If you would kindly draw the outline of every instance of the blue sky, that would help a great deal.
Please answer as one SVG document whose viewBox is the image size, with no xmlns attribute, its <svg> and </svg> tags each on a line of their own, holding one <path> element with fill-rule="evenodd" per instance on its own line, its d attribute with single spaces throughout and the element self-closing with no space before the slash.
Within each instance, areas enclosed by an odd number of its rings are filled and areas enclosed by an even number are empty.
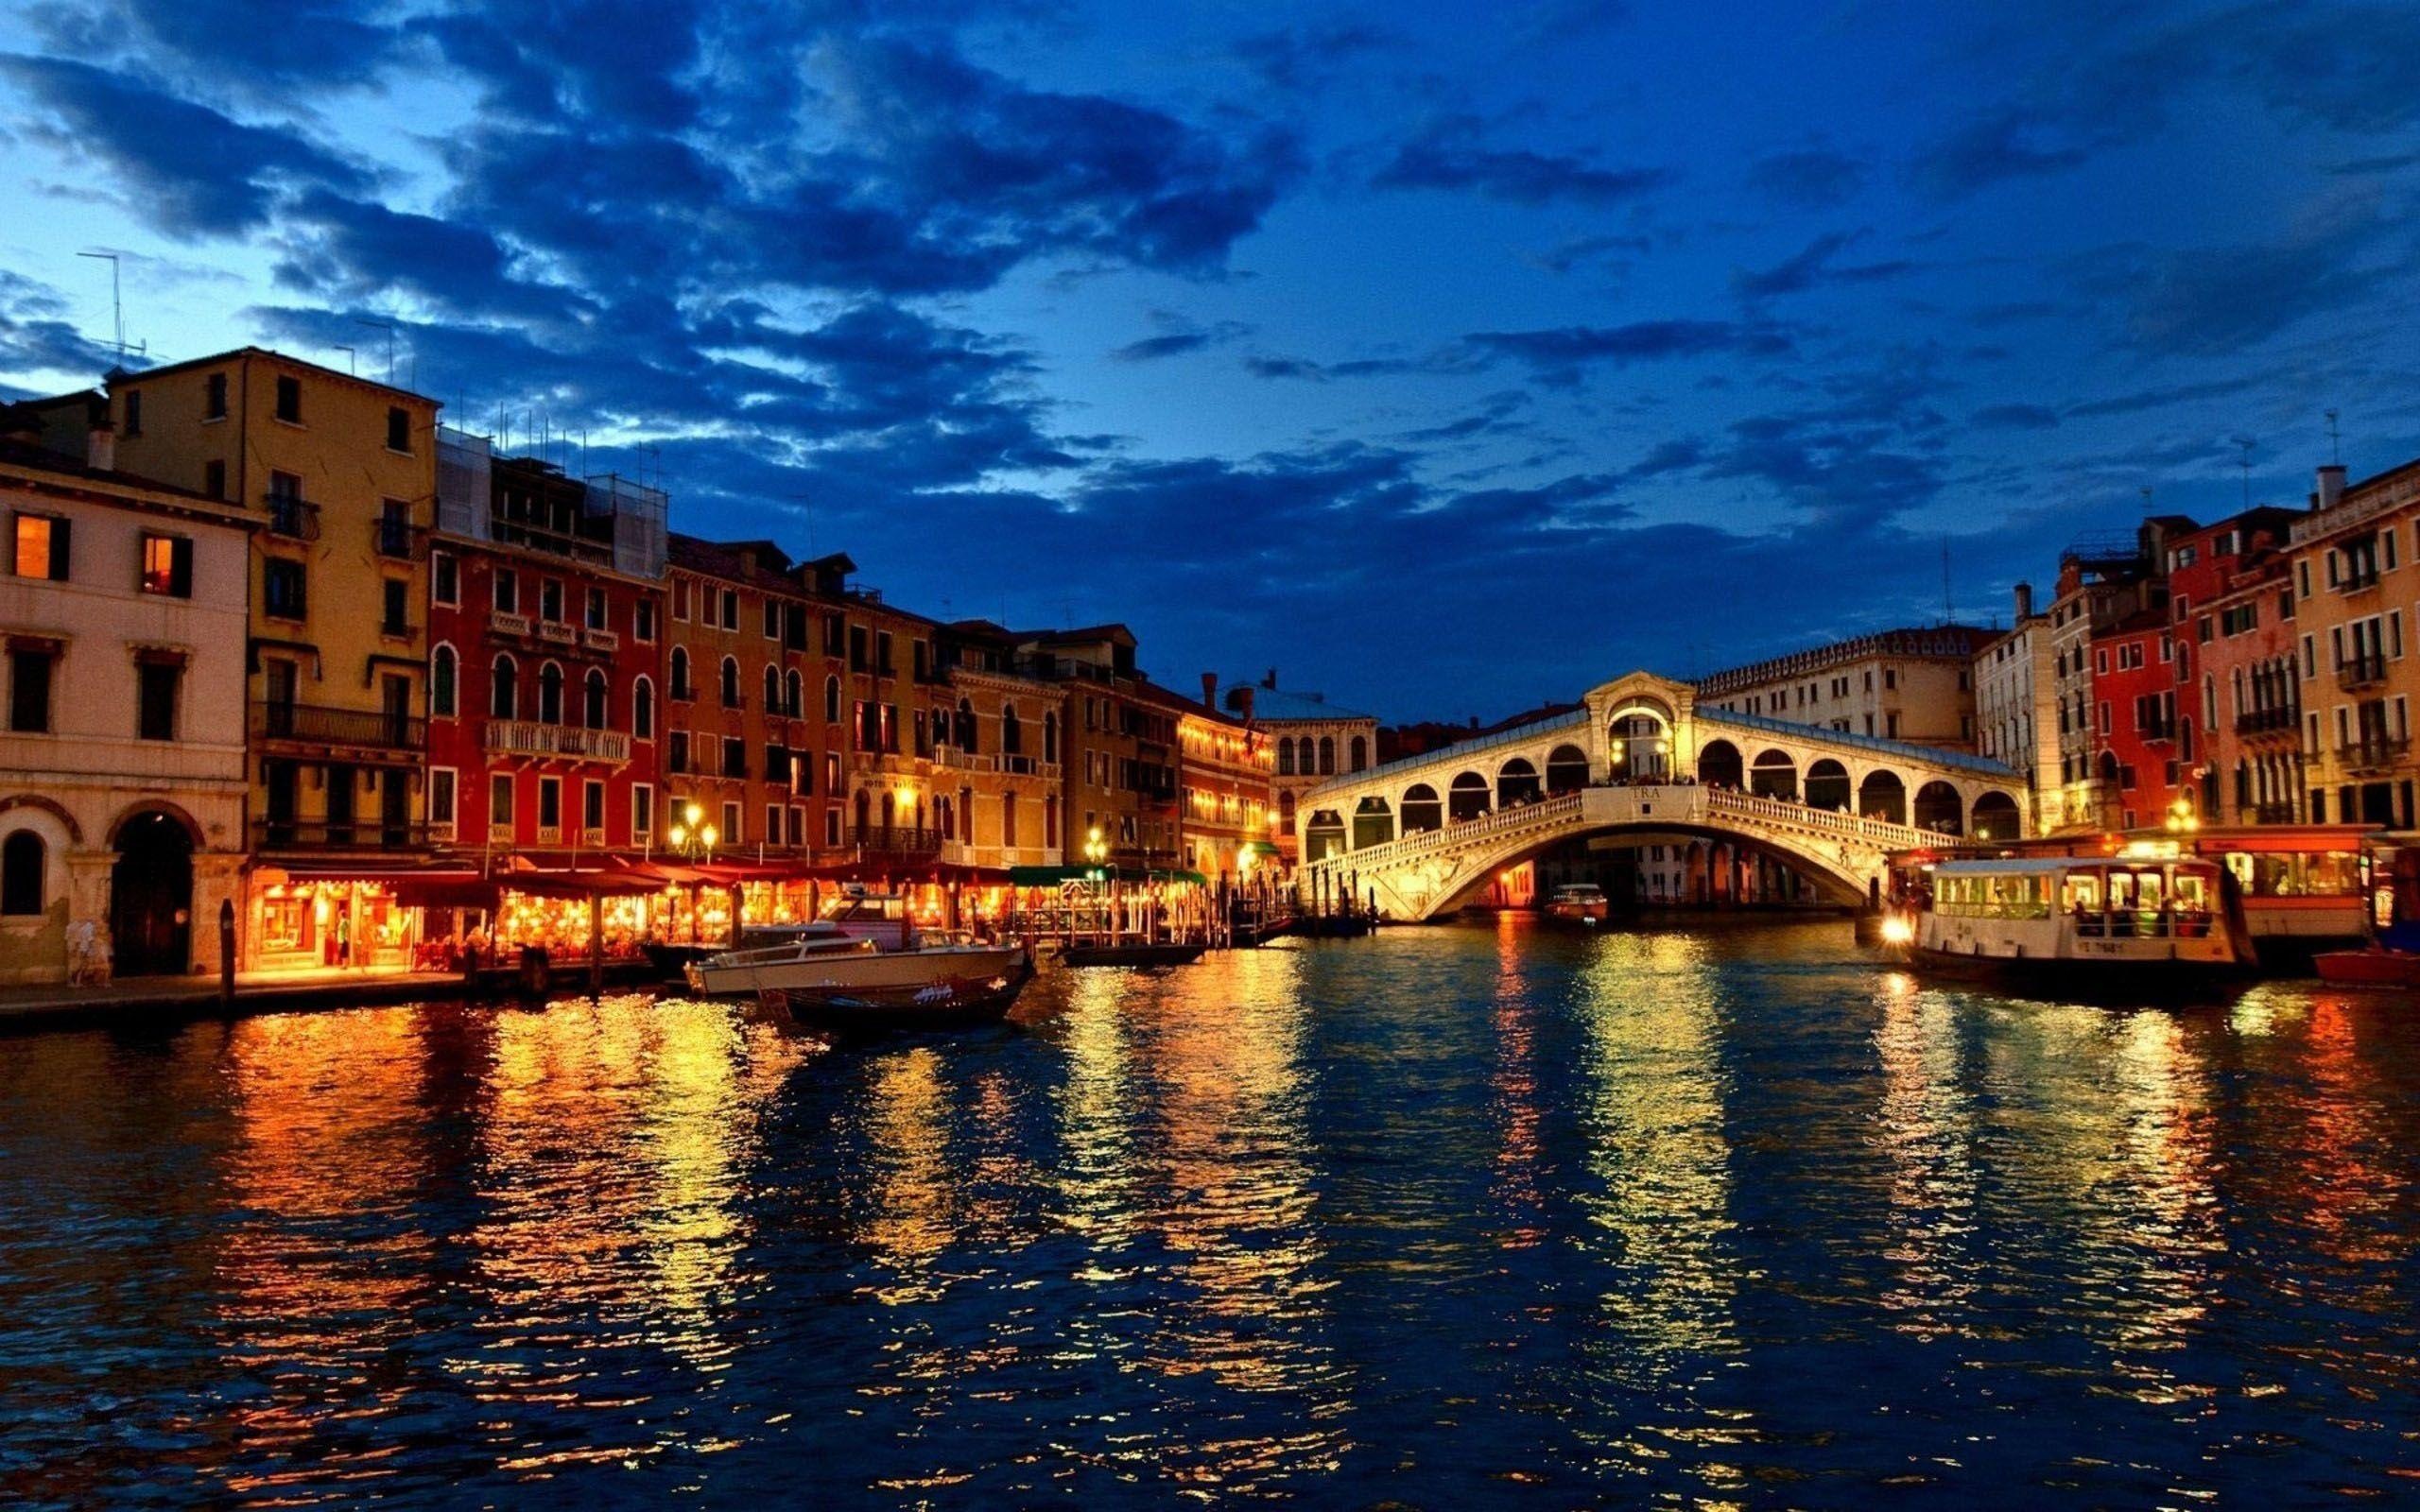
<svg viewBox="0 0 2420 1512">
<path fill-rule="evenodd" d="M 26 393 L 85 384 L 112 361 L 107 268 L 78 251 L 122 252 L 129 336 L 165 361 L 252 340 L 382 374 L 389 322 L 406 376 L 473 429 L 585 433 L 591 468 L 662 473 L 683 528 L 852 553 L 869 582 L 926 611 L 1034 623 L 1126 619 L 1163 680 L 1260 670 L 1398 718 L 1503 713 L 1639 664 L 1685 673 L 1943 612 L 1943 547 L 1961 617 L 2002 615 L 2012 581 L 2048 582 L 2066 540 L 2158 509 L 2216 518 L 2255 500 L 2300 501 L 2336 410 L 2356 477 L 2420 455 L 2420 406 L 2409 383 L 2420 137 L 2420 8 L 2398 5 L 1511 4 L 1498 7 L 390 3 L 103 0 L 12 9 L 0 90 L 0 387 Z"/>
</svg>

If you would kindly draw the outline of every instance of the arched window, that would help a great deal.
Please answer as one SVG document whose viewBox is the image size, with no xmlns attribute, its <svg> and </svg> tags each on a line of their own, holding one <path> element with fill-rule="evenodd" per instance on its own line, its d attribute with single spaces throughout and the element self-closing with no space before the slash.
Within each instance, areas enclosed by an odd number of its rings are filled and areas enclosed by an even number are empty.
<svg viewBox="0 0 2420 1512">
<path fill-rule="evenodd" d="M 782 713 L 785 707 L 782 692 L 781 671 L 777 665 L 769 662 L 765 667 L 763 679 L 764 710 L 769 715 Z"/>
<path fill-rule="evenodd" d="M 804 716 L 804 687 L 802 675 L 795 669 L 791 669 L 785 674 L 782 705 L 783 711 L 787 717 L 798 718 Z"/>
<path fill-rule="evenodd" d="M 451 717 L 457 713 L 458 680 L 458 659 L 454 647 L 441 644 L 432 652 L 430 682 L 430 712 L 433 716 Z"/>
<path fill-rule="evenodd" d="M 550 661 L 542 665 L 539 687 L 538 721 L 547 724 L 561 724 L 562 717 L 563 674 L 560 664 Z"/>
<path fill-rule="evenodd" d="M 695 697 L 691 680 L 689 657 L 685 647 L 675 646 L 670 653 L 669 673 L 669 695 L 673 699 L 685 700 Z"/>
<path fill-rule="evenodd" d="M 652 739 L 654 734 L 654 695 L 651 680 L 644 675 L 635 679 L 633 689 L 631 732 L 636 739 Z"/>
<path fill-rule="evenodd" d="M 1354 773 L 1357 773 L 1365 769 L 1368 764 L 1367 757 L 1368 753 L 1365 737 L 1357 734 L 1351 738 L 1349 745 L 1349 770 Z"/>
<path fill-rule="evenodd" d="M 741 705 L 740 677 L 738 664 L 735 657 L 725 656 L 720 664 L 718 691 L 721 705 L 726 708 L 737 708 Z"/>
<path fill-rule="evenodd" d="M 841 717 L 841 687 L 837 676 L 827 676 L 824 691 L 824 718 L 828 724 L 838 724 Z"/>
<path fill-rule="evenodd" d="M 604 730 L 608 724 L 609 685 L 605 674 L 599 669 L 591 667 L 584 679 L 582 717 L 584 727 L 591 730 Z"/>
<path fill-rule="evenodd" d="M 1334 775 L 1336 771 L 1336 750 L 1333 736 L 1322 736 L 1319 741 L 1319 775 Z"/>
<path fill-rule="evenodd" d="M 1297 796 L 1293 789 L 1281 789 L 1278 795 L 1279 814 L 1282 827 L 1290 832 L 1293 826 L 1297 810 Z"/>
<path fill-rule="evenodd" d="M 1043 762 L 1055 764 L 1059 761 L 1058 743 L 1058 725 L 1055 711 L 1046 711 L 1043 723 L 1044 749 L 1042 758 Z M 1052 844 L 1056 841 L 1046 841 L 1046 844 Z"/>
<path fill-rule="evenodd" d="M 517 718 L 517 667 L 510 656 L 499 655 L 493 664 L 492 675 L 491 717 L 509 720 Z"/>
<path fill-rule="evenodd" d="M 1284 736 L 1278 742 L 1276 759 L 1276 774 L 1282 776 L 1295 776 L 1295 744 L 1292 736 Z"/>
<path fill-rule="evenodd" d="M 969 701 L 961 697 L 956 713 L 954 744 L 962 751 L 975 754 L 979 748 L 975 715 Z"/>
<path fill-rule="evenodd" d="M 41 836 L 31 830 L 21 829 L 11 833 L 0 846 L 0 916 L 40 915 L 43 909 L 45 847 Z"/>
<path fill-rule="evenodd" d="M 1002 708 L 1000 747 L 1002 753 L 1012 755 L 1022 753 L 1022 727 L 1013 703 L 1005 703 Z"/>
</svg>

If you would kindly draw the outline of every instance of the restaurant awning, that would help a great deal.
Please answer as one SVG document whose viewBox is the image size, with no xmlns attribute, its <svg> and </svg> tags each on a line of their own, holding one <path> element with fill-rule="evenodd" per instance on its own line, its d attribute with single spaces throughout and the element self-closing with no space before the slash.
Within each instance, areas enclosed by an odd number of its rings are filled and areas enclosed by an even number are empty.
<svg viewBox="0 0 2420 1512">
<path fill-rule="evenodd" d="M 406 906 L 493 910 L 497 905 L 499 889 L 495 881 L 471 869 L 447 869 L 423 872 L 396 879 L 391 885 L 396 901 Z"/>
<path fill-rule="evenodd" d="M 504 890 L 538 897 L 579 899 L 647 895 L 659 892 L 666 886 L 663 879 L 648 871 L 615 868 L 553 870 L 529 869 L 509 870 L 499 873 L 493 882 Z"/>
</svg>

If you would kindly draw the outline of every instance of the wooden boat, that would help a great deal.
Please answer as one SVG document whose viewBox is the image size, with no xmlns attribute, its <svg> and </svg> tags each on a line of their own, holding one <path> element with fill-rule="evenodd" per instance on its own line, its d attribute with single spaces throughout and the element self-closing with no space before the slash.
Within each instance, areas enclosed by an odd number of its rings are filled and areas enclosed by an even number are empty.
<svg viewBox="0 0 2420 1512">
<path fill-rule="evenodd" d="M 1894 949 L 1921 971 L 1951 978 L 1982 979 L 2023 989 L 2089 997 L 2148 999 L 2205 992 L 2246 973 L 2255 960 L 2235 881 L 2218 862 L 2193 859 L 2106 857 L 2031 857 L 1940 863 L 1929 870 L 1929 891 L 1884 929 Z"/>
<path fill-rule="evenodd" d="M 1064 946 L 1058 954 L 1062 963 L 1071 967 L 1160 967 L 1195 963 L 1206 951 L 1206 944 L 1127 942 Z"/>
<path fill-rule="evenodd" d="M 2386 949 L 2322 953 L 2313 956 L 2313 965 L 2321 980 L 2336 985 L 2420 988 L 2420 954 Z"/>
<path fill-rule="evenodd" d="M 1592 926 L 1602 923 L 1610 914 L 1609 901 L 1599 885 L 1591 884 L 1559 885 L 1555 888 L 1543 911 L 1547 918 L 1563 922 L 1574 922 Z"/>
<path fill-rule="evenodd" d="M 915 985 L 860 988 L 768 987 L 758 989 L 759 1007 L 771 1018 L 830 1034 L 856 1035 L 971 1027 L 1003 1021 L 1033 972 L 1029 958 L 1019 949 L 1006 967 L 995 971 L 942 976 Z"/>
</svg>

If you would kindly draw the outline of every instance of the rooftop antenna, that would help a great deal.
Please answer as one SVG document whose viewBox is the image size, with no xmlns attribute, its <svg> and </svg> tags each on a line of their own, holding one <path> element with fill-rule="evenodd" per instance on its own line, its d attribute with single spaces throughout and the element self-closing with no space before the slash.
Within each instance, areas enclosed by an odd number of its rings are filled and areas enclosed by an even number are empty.
<svg viewBox="0 0 2420 1512">
<path fill-rule="evenodd" d="M 349 371 L 357 376 L 357 365 L 355 350 L 350 346 L 339 344 L 335 344 L 333 350 L 344 352 L 348 358 Z"/>
<path fill-rule="evenodd" d="M 2341 439 L 2339 428 L 2339 411 L 2332 407 L 2324 411 L 2331 452 L 2331 465 L 2341 465 Z"/>
<path fill-rule="evenodd" d="M 384 331 L 386 335 L 386 381 L 391 386 L 394 379 L 394 328 L 391 321 L 354 318 L 354 323 L 368 328 Z"/>
<path fill-rule="evenodd" d="M 107 261 L 112 269 L 113 328 L 113 344 L 122 365 L 129 349 L 124 332 L 120 255 L 114 251 L 97 250 L 80 250 L 76 254 L 81 258 Z"/>
<path fill-rule="evenodd" d="M 2241 476 L 2242 505 L 2247 510 L 2250 507 L 2249 477 L 2252 454 L 2255 444 L 2254 438 L 2239 436 L 2234 439 L 2240 450 L 2239 466 Z"/>
</svg>

